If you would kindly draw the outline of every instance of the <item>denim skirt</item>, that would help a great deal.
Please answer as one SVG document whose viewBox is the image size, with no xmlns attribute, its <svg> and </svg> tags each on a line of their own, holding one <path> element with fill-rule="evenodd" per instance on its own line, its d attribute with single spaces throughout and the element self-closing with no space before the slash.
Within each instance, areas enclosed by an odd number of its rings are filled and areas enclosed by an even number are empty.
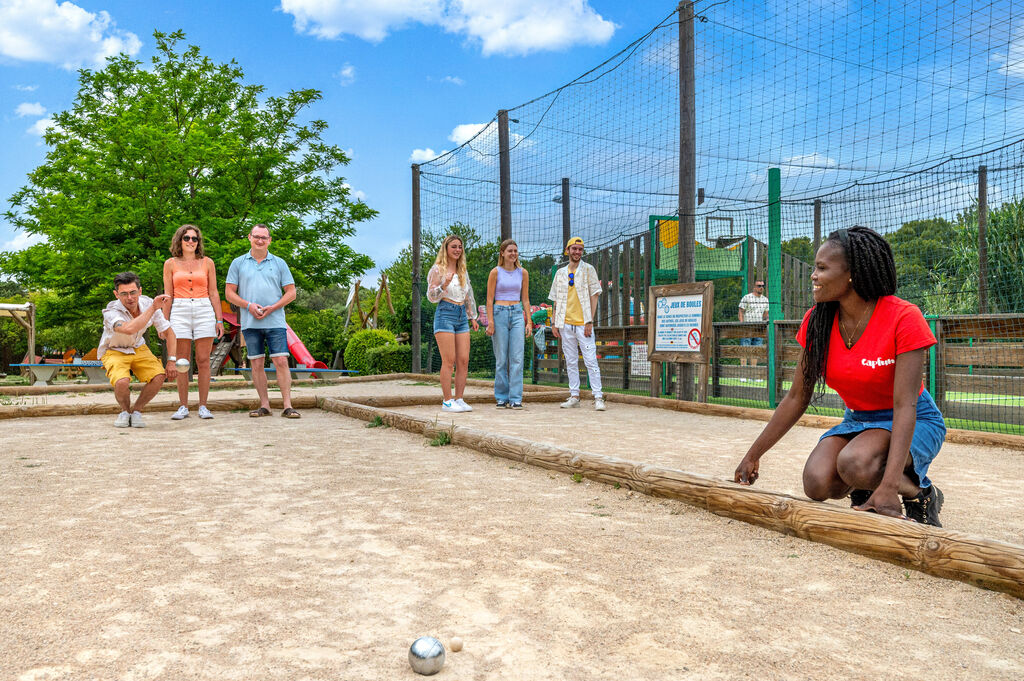
<svg viewBox="0 0 1024 681">
<path fill-rule="evenodd" d="M 926 488 L 932 484 L 927 475 L 928 468 L 938 453 L 943 443 L 946 432 L 945 422 L 931 395 L 925 390 L 919 396 L 916 407 L 916 422 L 910 448 L 915 473 L 919 480 L 919 487 Z M 836 436 L 852 437 L 868 429 L 883 429 L 892 432 L 893 424 L 893 409 L 858 411 L 847 409 L 841 423 L 828 430 L 821 438 Z"/>
</svg>

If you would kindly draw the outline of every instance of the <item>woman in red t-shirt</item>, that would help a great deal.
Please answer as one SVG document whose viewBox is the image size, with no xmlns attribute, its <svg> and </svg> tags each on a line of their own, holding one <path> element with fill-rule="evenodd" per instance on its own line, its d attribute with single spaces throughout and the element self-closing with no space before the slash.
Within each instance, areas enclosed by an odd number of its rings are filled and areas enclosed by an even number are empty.
<svg viewBox="0 0 1024 681">
<path fill-rule="evenodd" d="M 869 228 L 855 227 L 832 233 L 818 251 L 811 279 L 815 306 L 806 313 L 796 338 L 803 348 L 792 385 L 760 436 L 755 440 L 735 471 L 735 481 L 748 486 L 758 479 L 759 459 L 794 425 L 807 409 L 816 385 L 823 383 L 836 390 L 847 406 L 843 421 L 825 433 L 809 456 L 803 471 L 804 494 L 815 500 L 838 499 L 850 495 L 853 508 L 940 526 L 938 516 L 944 497 L 927 477 L 928 467 L 940 449 L 945 436 L 945 421 L 923 384 L 922 369 L 926 348 L 937 343 L 918 307 L 895 296 L 896 274 L 892 251 L 885 239 Z"/>
</svg>

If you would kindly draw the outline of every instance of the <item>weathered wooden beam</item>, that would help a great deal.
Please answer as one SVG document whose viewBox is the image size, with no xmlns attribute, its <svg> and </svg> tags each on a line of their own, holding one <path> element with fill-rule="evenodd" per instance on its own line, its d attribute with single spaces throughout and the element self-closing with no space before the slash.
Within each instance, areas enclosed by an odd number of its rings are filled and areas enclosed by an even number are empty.
<svg viewBox="0 0 1024 681">
<path fill-rule="evenodd" d="M 1024 547 L 949 530 L 861 512 L 766 491 L 756 490 L 725 481 L 604 455 L 552 445 L 360 405 L 334 398 L 322 398 L 320 408 L 366 421 L 379 417 L 390 426 L 430 436 L 443 431 L 450 435 L 452 443 L 496 456 L 570 474 L 578 474 L 596 481 L 624 486 L 650 495 L 680 500 L 711 512 L 845 550 L 902 565 L 937 576 L 954 579 L 1024 598 Z"/>
<path fill-rule="evenodd" d="M 71 404 L 49 405 L 45 404 L 0 406 L 0 420 L 16 418 L 118 414 L 122 408 L 114 402 L 103 404 Z M 213 399 L 208 401 L 209 409 L 222 411 L 251 410 L 259 407 L 259 401 L 256 397 L 249 399 Z M 173 412 L 178 406 L 178 400 L 170 400 L 152 401 L 146 408 L 146 415 L 162 412 Z M 292 406 L 298 409 L 317 409 L 317 397 L 312 395 L 295 395 L 292 399 Z M 283 408 L 282 398 L 273 398 L 270 400 L 272 408 L 277 409 Z"/>
</svg>

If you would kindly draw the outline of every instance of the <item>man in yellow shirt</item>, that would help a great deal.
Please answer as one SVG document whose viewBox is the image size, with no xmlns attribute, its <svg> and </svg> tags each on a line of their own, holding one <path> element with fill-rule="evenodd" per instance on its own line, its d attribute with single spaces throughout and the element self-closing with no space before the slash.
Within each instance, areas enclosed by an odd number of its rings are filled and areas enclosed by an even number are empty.
<svg viewBox="0 0 1024 681">
<path fill-rule="evenodd" d="M 594 267 L 582 261 L 584 242 L 580 237 L 571 237 L 566 246 L 566 253 L 569 257 L 568 265 L 558 270 L 552 282 L 548 297 L 553 303 L 552 334 L 561 340 L 569 382 L 570 396 L 560 407 L 565 408 L 579 407 L 580 401 L 579 396 L 580 382 L 578 363 L 579 354 L 582 353 L 594 397 L 594 408 L 598 411 L 605 411 L 600 372 L 597 361 L 595 335 L 593 331 L 593 321 L 602 287 Z"/>
</svg>

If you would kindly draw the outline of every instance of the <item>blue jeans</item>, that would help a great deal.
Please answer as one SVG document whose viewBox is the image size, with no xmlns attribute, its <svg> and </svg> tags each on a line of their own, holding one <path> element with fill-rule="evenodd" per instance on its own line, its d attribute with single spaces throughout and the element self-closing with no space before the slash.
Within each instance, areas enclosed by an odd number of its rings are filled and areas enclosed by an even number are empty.
<svg viewBox="0 0 1024 681">
<path fill-rule="evenodd" d="M 522 305 L 518 303 L 514 305 L 493 305 L 493 312 L 495 329 L 492 342 L 496 363 L 494 391 L 497 402 L 521 403 L 523 396 L 523 377 L 525 334 L 525 325 Z"/>
<path fill-rule="evenodd" d="M 246 344 L 248 357 L 264 356 L 265 348 L 269 349 L 271 358 L 282 356 L 287 357 L 290 353 L 287 343 L 287 333 L 286 328 L 248 328 L 242 330 Z"/>
</svg>

